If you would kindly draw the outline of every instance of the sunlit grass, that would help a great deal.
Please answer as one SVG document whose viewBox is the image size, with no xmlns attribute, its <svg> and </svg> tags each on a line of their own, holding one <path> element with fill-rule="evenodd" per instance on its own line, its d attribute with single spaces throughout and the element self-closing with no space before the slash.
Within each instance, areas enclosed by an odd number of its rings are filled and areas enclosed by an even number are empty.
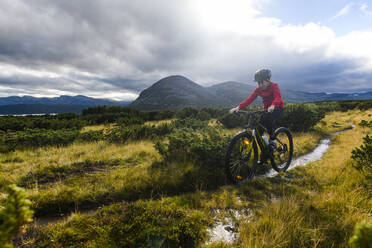
<svg viewBox="0 0 372 248">
<path fill-rule="evenodd" d="M 105 161 L 120 160 L 124 161 L 143 152 L 150 154 L 156 161 L 159 157 L 153 146 L 153 143 L 149 141 L 143 141 L 135 142 L 124 145 L 111 144 L 104 141 L 99 142 L 85 143 L 75 143 L 69 146 L 40 148 L 29 150 L 17 151 L 6 154 L 0 154 L 0 161 L 10 161 L 2 164 L 0 168 L 0 184 L 16 183 L 19 179 L 34 170 L 41 170 L 46 167 L 50 166 L 59 167 L 67 167 L 74 163 L 88 161 Z"/>
<path fill-rule="evenodd" d="M 158 126 L 164 124 L 168 124 L 177 119 L 167 119 L 167 120 L 151 121 L 149 121 L 145 122 L 145 125 L 153 126 L 151 125 Z"/>
<path fill-rule="evenodd" d="M 114 124 L 104 124 L 100 125 L 94 125 L 82 127 L 84 128 L 80 131 L 83 132 L 93 131 L 97 131 L 104 130 L 102 131 L 107 132 L 109 129 L 114 127 L 116 125 Z"/>
<path fill-rule="evenodd" d="M 332 133 L 350 128 L 351 128 L 352 124 L 357 124 L 362 120 L 372 120 L 371 114 L 372 110 L 367 110 L 363 111 L 357 110 L 350 110 L 346 112 L 333 112 L 328 114 L 317 124 L 315 128 L 327 133 Z"/>
<path fill-rule="evenodd" d="M 293 139 L 294 151 L 293 156 L 296 157 L 306 154 L 312 151 L 318 144 L 322 136 L 319 132 L 309 132 L 307 133 L 293 133 Z"/>
</svg>

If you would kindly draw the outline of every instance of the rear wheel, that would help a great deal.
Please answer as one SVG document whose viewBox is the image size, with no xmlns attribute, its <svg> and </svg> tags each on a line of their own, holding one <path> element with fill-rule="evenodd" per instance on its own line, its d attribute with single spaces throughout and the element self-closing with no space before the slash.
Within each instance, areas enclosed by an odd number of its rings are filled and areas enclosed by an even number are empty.
<svg viewBox="0 0 372 248">
<path fill-rule="evenodd" d="M 293 152 L 293 141 L 292 136 L 290 132 L 287 128 L 282 127 L 277 129 L 274 133 L 275 140 L 276 144 L 276 148 L 273 150 L 272 155 L 273 153 L 273 158 L 271 158 L 271 163 L 273 168 L 278 172 L 287 170 L 292 160 Z"/>
<path fill-rule="evenodd" d="M 226 172 L 231 182 L 235 183 L 239 183 L 244 180 L 248 178 L 253 178 L 255 173 L 257 163 L 257 159 L 258 155 L 256 143 L 250 133 L 245 132 L 241 132 L 234 136 L 230 143 L 226 154 L 225 163 Z"/>
</svg>

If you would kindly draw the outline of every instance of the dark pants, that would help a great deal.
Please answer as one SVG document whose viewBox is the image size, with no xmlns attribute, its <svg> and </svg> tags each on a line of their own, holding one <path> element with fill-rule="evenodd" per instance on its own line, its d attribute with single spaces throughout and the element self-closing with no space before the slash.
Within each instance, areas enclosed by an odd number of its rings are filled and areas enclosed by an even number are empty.
<svg viewBox="0 0 372 248">
<path fill-rule="evenodd" d="M 265 114 L 261 116 L 259 123 L 264 126 L 267 130 L 271 138 L 272 134 L 273 136 L 274 128 L 274 122 L 277 120 L 281 119 L 283 116 L 283 109 L 282 109 L 279 107 L 275 107 L 274 111 L 272 112 L 265 113 Z M 258 128 L 261 135 L 263 134 L 264 130 L 260 125 Z"/>
</svg>

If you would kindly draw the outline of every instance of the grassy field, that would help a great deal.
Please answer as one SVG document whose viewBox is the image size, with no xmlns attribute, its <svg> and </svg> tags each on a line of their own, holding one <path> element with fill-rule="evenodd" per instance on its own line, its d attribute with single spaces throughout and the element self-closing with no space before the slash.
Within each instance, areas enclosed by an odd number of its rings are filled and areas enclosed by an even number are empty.
<svg viewBox="0 0 372 248">
<path fill-rule="evenodd" d="M 67 146 L 20 150 L 0 155 L 0 202 L 5 198 L 1 187 L 11 183 L 25 187 L 32 201 L 36 219 L 46 222 L 50 216 L 59 217 L 59 221 L 46 225 L 31 224 L 28 228 L 28 232 L 18 244 L 22 247 L 176 247 L 180 245 L 186 247 L 348 247 L 347 242 L 351 235 L 354 225 L 361 220 L 372 220 L 372 208 L 370 182 L 363 180 L 359 172 L 353 168 L 350 159 L 351 150 L 361 144 L 363 136 L 371 130 L 357 125 L 361 120 L 372 120 L 372 110 L 360 111 L 329 113 L 317 126 L 315 131 L 294 134 L 295 157 L 308 153 L 316 147 L 320 139 L 329 133 L 349 128 L 353 122 L 357 127 L 333 138 L 331 148 L 321 160 L 285 173 L 273 178 L 256 178 L 237 186 L 228 185 L 226 179 L 221 184 L 207 171 L 190 162 L 177 162 L 165 163 L 154 147 L 153 141 L 147 140 L 117 144 L 104 141 L 86 143 L 76 142 Z M 234 220 L 234 229 L 240 234 L 235 243 L 214 242 L 206 244 L 209 236 L 206 228 L 211 228 L 219 221 L 224 221 L 227 216 Z M 85 127 L 83 131 L 110 129 L 104 125 Z M 240 129 L 222 130 L 227 135 L 235 134 Z M 218 127 L 219 123 L 212 119 L 210 126 Z M 236 218 L 233 209 L 241 214 L 241 218 Z M 159 125 L 154 122 L 148 124 Z"/>
</svg>

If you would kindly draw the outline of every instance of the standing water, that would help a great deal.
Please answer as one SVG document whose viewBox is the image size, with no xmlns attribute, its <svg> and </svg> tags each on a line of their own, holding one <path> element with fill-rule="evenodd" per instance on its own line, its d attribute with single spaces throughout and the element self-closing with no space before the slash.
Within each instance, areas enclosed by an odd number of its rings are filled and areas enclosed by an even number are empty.
<svg viewBox="0 0 372 248">
<path fill-rule="evenodd" d="M 331 138 L 340 133 L 350 130 L 351 129 L 345 129 L 347 130 L 340 131 L 333 134 L 324 139 L 322 139 L 317 147 L 311 152 L 305 155 L 299 157 L 293 160 L 292 161 L 288 169 L 286 170 L 290 170 L 298 166 L 302 166 L 307 164 L 318 160 L 321 159 L 325 152 L 329 149 L 331 142 Z M 268 177 L 270 178 L 275 176 L 279 173 L 272 169 L 270 169 L 270 171 L 266 173 L 263 177 Z M 356 128 L 354 124 L 352 124 L 352 128 Z"/>
</svg>

